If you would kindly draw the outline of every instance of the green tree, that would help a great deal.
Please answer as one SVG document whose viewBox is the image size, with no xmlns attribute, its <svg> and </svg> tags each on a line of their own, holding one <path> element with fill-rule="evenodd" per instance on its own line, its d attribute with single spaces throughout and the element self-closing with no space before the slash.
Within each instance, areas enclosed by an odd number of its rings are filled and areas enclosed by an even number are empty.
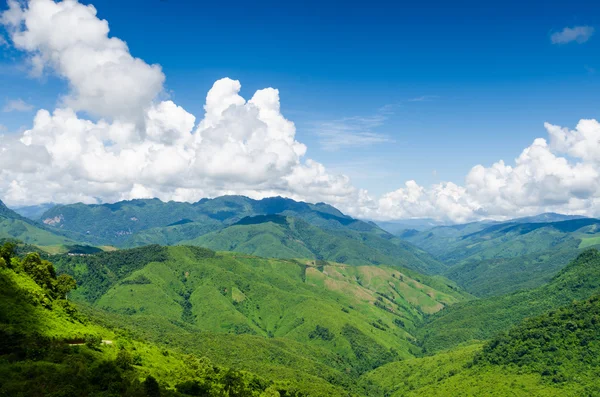
<svg viewBox="0 0 600 397">
<path fill-rule="evenodd" d="M 85 337 L 85 345 L 92 349 L 97 349 L 99 345 L 103 342 L 100 336 L 90 334 Z"/>
<path fill-rule="evenodd" d="M 28 253 L 22 263 L 23 269 L 27 274 L 31 276 L 38 285 L 49 290 L 53 290 L 54 282 L 56 275 L 53 265 L 48 261 L 41 259 L 39 253 Z"/>
<path fill-rule="evenodd" d="M 8 267 L 11 263 L 11 258 L 15 256 L 16 252 L 16 244 L 15 244 L 11 242 L 5 242 L 0 249 L 0 258 L 2 258 Z"/>
<path fill-rule="evenodd" d="M 148 397 L 160 397 L 161 394 L 159 385 L 155 378 L 153 376 L 149 375 L 145 380 L 143 383 L 145 392 Z"/>
<path fill-rule="evenodd" d="M 132 367 L 133 363 L 133 358 L 131 354 L 126 350 L 125 349 L 121 349 L 118 353 L 116 358 L 116 362 L 117 366 L 124 370 L 130 369 Z"/>
<path fill-rule="evenodd" d="M 71 290 L 76 289 L 77 285 L 75 279 L 71 276 L 64 274 L 60 274 L 62 275 L 58 276 L 54 284 L 56 293 L 58 297 L 62 299 L 66 299 L 67 295 Z"/>
</svg>

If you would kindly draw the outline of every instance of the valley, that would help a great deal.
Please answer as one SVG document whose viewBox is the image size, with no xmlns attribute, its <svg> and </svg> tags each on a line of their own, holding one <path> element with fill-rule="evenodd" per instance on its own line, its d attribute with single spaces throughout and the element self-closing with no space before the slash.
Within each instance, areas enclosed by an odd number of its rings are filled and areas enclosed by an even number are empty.
<svg viewBox="0 0 600 397">
<path fill-rule="evenodd" d="M 265 395 L 267 388 L 280 387 L 279 395 L 362 396 L 482 395 L 493 384 L 496 395 L 529 395 L 550 396 L 595 393 L 596 358 L 586 350 L 581 352 L 592 367 L 578 367 L 578 359 L 567 354 L 558 367 L 553 356 L 573 348 L 558 343 L 554 351 L 528 344 L 517 362 L 497 349 L 515 349 L 511 340 L 528 336 L 525 327 L 547 327 L 545 317 L 576 311 L 584 333 L 572 335 L 589 341 L 592 351 L 600 339 L 594 317 L 600 291 L 600 254 L 593 248 L 598 220 L 586 218 L 556 219 L 558 215 L 496 223 L 485 222 L 453 226 L 437 226 L 421 231 L 399 230 L 395 236 L 372 223 L 350 218 L 329 206 L 307 204 L 279 198 L 256 201 L 241 197 L 224 197 L 193 204 L 140 200 L 101 206 L 74 205 L 53 207 L 39 219 L 59 219 L 56 223 L 25 218 L 3 206 L 1 239 L 14 242 L 16 259 L 38 252 L 42 261 L 51 261 L 57 273 L 77 279 L 77 288 L 70 292 L 68 307 L 51 297 L 51 308 L 38 308 L 41 328 L 13 322 L 12 317 L 3 319 L 3 330 L 12 336 L 33 328 L 32 338 L 48 337 L 48 332 L 67 332 L 61 340 L 81 340 L 83 334 L 96 332 L 126 349 L 142 349 L 148 357 L 120 372 L 152 375 L 166 394 L 187 395 L 164 370 L 190 354 L 214 367 L 238 370 L 243 382 L 256 376 L 266 386 L 247 395 Z M 176 369 L 177 378 L 210 386 L 213 393 L 222 386 L 218 377 L 206 378 L 192 370 Z M 6 266 L 12 282 L 36 290 L 18 265 Z M 565 341 L 560 325 L 553 325 L 546 340 Z M 122 234 L 118 219 L 137 223 L 129 235 Z M 109 345 L 96 348 L 96 356 L 115 357 Z M 6 313 L 25 309 L 12 300 Z M 71 319 L 72 325 L 58 325 L 73 314 L 85 321 Z M 163 348 L 169 363 L 155 356 Z M 6 364 L 3 371 L 14 371 L 17 364 Z M 16 222 L 28 226 L 19 234 Z M 522 360 L 530 354 L 536 360 Z"/>
</svg>

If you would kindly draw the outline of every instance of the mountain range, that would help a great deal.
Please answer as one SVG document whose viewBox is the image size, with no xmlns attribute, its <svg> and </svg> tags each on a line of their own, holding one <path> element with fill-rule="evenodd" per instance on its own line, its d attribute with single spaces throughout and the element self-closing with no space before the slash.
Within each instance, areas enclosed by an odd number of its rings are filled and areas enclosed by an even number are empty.
<svg viewBox="0 0 600 397">
<path fill-rule="evenodd" d="M 0 380 L 0 395 L 24 395 L 34 389 L 37 395 L 87 395 L 174 396 L 223 395 L 264 396 L 417 396 L 478 395 L 556 396 L 598 395 L 600 327 L 598 323 L 600 284 L 600 220 L 548 213 L 504 222 L 484 221 L 460 225 L 431 225 L 390 233 L 375 223 L 352 218 L 326 204 L 308 204 L 278 197 L 258 200 L 240 196 L 225 196 L 193 203 L 163 202 L 154 198 L 97 205 L 74 204 L 50 206 L 36 222 L 0 204 Z"/>
</svg>

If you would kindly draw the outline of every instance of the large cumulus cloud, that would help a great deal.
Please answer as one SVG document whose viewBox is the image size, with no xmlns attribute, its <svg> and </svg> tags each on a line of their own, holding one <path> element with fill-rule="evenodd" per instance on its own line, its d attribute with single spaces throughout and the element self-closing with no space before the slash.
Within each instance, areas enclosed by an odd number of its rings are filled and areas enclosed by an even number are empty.
<svg viewBox="0 0 600 397">
<path fill-rule="evenodd" d="M 118 38 L 109 37 L 108 23 L 97 18 L 95 8 L 73 1 L 32 0 L 24 7 L 12 0 L 1 21 L 10 33 L 13 45 L 27 53 L 34 72 L 38 74 L 47 70 L 64 78 L 69 84 L 69 92 L 59 102 L 61 106 L 53 111 L 38 110 L 31 128 L 18 137 L 3 137 L 0 146 L 0 191 L 4 200 L 13 204 L 44 202 L 98 202 L 140 197 L 159 197 L 163 199 L 196 200 L 202 197 L 231 193 L 247 194 L 254 197 L 281 194 L 297 198 L 317 200 L 358 194 L 346 178 L 328 175 L 320 163 L 302 160 L 307 148 L 295 140 L 295 126 L 280 113 L 279 91 L 269 88 L 257 91 L 249 101 L 239 96 L 240 82 L 226 78 L 217 81 L 207 94 L 204 117 L 196 124 L 196 117 L 171 101 L 157 101 L 163 89 L 164 76 L 159 65 L 151 65 L 131 56 L 126 44 Z M 93 120 L 81 117 L 82 111 L 98 118 Z"/>
<path fill-rule="evenodd" d="M 430 217 L 455 221 L 466 221 L 484 218 L 494 218 L 499 219 L 550 211 L 596 216 L 600 216 L 600 123 L 595 120 L 583 120 L 572 130 L 545 123 L 549 139 L 538 138 L 516 158 L 512 166 L 501 160 L 489 167 L 478 165 L 472 168 L 466 177 L 464 186 L 447 183 L 438 184 L 426 189 L 411 180 L 402 188 L 381 197 L 373 217 L 388 219 L 415 217 Z"/>
<path fill-rule="evenodd" d="M 5 135 L 0 138 L 0 198 L 10 204 L 32 204 L 46 202 L 96 202 L 156 196 L 164 200 L 192 201 L 224 194 L 242 194 L 257 198 L 278 195 L 315 202 L 326 201 L 353 215 L 376 219 L 391 219 L 428 217 L 453 221 L 466 221 L 483 218 L 501 218 L 550 211 L 600 215 L 600 124 L 594 120 L 582 120 L 574 131 L 546 123 L 548 139 L 538 138 L 510 164 L 500 161 L 489 167 L 477 165 L 468 173 L 462 186 L 449 182 L 426 187 L 409 180 L 400 188 L 375 199 L 353 185 L 347 176 L 330 174 L 323 165 L 305 157 L 307 148 L 295 139 L 296 127 L 281 114 L 279 92 L 272 88 L 259 90 L 248 100 L 240 96 L 241 82 L 226 78 L 216 81 L 206 96 L 204 114 L 199 119 L 171 101 L 161 101 L 165 77 L 159 65 L 150 65 L 131 55 L 125 42 L 109 35 L 108 22 L 97 18 L 95 8 L 74 1 L 31 0 L 25 5 L 9 0 L 9 9 L 2 14 L 1 21 L 10 34 L 12 45 L 26 53 L 34 74 L 53 73 L 68 81 L 69 91 L 59 101 L 57 110 L 38 110 L 30 129 L 19 135 Z"/>
</svg>

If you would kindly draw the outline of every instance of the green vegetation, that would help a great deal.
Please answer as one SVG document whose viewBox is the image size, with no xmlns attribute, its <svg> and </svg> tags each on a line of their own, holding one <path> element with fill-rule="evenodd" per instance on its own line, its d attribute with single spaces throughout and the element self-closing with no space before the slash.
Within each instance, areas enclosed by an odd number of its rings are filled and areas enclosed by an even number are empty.
<svg viewBox="0 0 600 397">
<path fill-rule="evenodd" d="M 363 232 L 352 230 L 326 230 L 312 225 L 299 218 L 272 215 L 244 219 L 237 224 L 181 243 L 202 246 L 216 250 L 241 252 L 264 257 L 321 259 L 356 265 L 374 265 L 382 264 L 406 267 L 427 273 L 439 273 L 444 267 L 441 263 L 437 262 L 426 253 L 390 235 L 382 235 L 371 232 Z"/>
<path fill-rule="evenodd" d="M 298 396 L 303 395 L 292 384 L 270 381 L 247 372 L 216 366 L 207 359 L 185 354 L 134 339 L 125 331 L 99 326 L 83 315 L 63 297 L 75 281 L 63 275 L 56 277 L 52 265 L 33 252 L 22 258 L 15 256 L 14 246 L 5 245 L 1 247 L 0 272 L 0 395 L 13 396 L 185 396 Z"/>
<path fill-rule="evenodd" d="M 361 380 L 365 387 L 384 395 L 399 396 L 442 396 L 453 395 L 476 396 L 482 395 L 505 396 L 597 396 L 600 392 L 600 299 L 599 295 L 581 302 L 577 302 L 542 315 L 528 319 L 506 332 L 502 333 L 484 345 L 478 344 L 457 348 L 433 356 L 390 363 L 364 375 Z"/>
<path fill-rule="evenodd" d="M 220 253 L 197 247 L 170 247 L 149 246 L 87 256 L 53 256 L 59 269 L 80 280 L 80 286 L 72 296 L 107 312 L 150 320 L 155 318 L 157 324 L 169 321 L 184 328 L 219 333 L 258 335 L 269 338 L 283 338 L 313 345 L 336 353 L 348 360 L 356 359 L 350 338 L 344 327 L 348 324 L 368 336 L 369 342 L 386 350 L 394 349 L 402 356 L 409 356 L 414 348 L 408 329 L 423 318 L 423 313 L 433 313 L 446 306 L 469 298 L 451 282 L 440 277 L 424 276 L 407 269 L 369 266 L 349 266 L 321 261 L 317 264 L 309 261 L 267 259 L 232 253 Z M 400 328 L 396 320 L 403 320 Z"/>
<path fill-rule="evenodd" d="M 0 200 L 0 238 L 16 239 L 31 244 L 44 245 L 67 244 L 73 243 L 73 241 L 54 232 L 50 231 L 30 220 L 21 216 L 7 207 Z"/>
<path fill-rule="evenodd" d="M 438 259 L 452 267 L 442 273 L 475 295 L 481 297 L 500 295 L 527 288 L 538 287 L 549 281 L 562 267 L 586 248 L 592 247 L 600 241 L 600 220 L 551 214 L 543 214 L 537 217 L 519 219 L 504 223 L 479 222 L 462 225 L 437 227 L 430 230 L 406 235 L 406 239 L 432 254 Z"/>
<path fill-rule="evenodd" d="M 454 305 L 427 319 L 420 327 L 419 335 L 425 352 L 433 352 L 449 348 L 471 340 L 485 340 L 517 323 L 527 317 L 538 315 L 565 305 L 576 299 L 585 299 L 600 290 L 600 252 L 595 249 L 590 249 L 581 254 L 561 271 L 547 284 L 531 290 L 525 290 L 502 296 L 482 299 Z"/>
<path fill-rule="evenodd" d="M 204 246 L 218 250 L 236 251 L 266 257 L 323 259 L 358 265 L 382 264 L 403 266 L 435 275 L 445 270 L 445 266 L 423 251 L 381 229 L 375 224 L 354 219 L 323 203 L 309 204 L 279 197 L 254 200 L 241 196 L 224 196 L 209 200 L 202 200 L 194 204 L 178 202 L 165 203 L 157 199 L 124 201 L 112 204 L 92 205 L 77 204 L 51 207 L 41 218 L 48 228 L 65 233 L 73 239 L 95 245 L 115 245 L 121 247 L 133 247 L 153 244 L 170 245 L 183 244 Z"/>
<path fill-rule="evenodd" d="M 440 276 L 425 276 L 409 269 L 380 266 L 350 266 L 324 261 L 266 259 L 237 253 L 218 253 L 204 248 L 179 246 L 173 247 L 148 246 L 134 249 L 80 256 L 56 255 L 51 257 L 58 269 L 78 279 L 78 288 L 70 294 L 70 301 L 79 302 L 85 312 L 107 326 L 125 328 L 140 338 L 208 358 L 216 364 L 248 371 L 273 381 L 284 380 L 296 382 L 298 388 L 316 395 L 339 395 L 343 389 L 364 395 L 357 381 L 359 375 L 386 362 L 411 357 L 419 352 L 414 336 L 415 326 L 425 315 L 470 298 L 453 283 Z"/>
<path fill-rule="evenodd" d="M 370 223 L 353 219 L 324 204 L 309 204 L 278 198 L 257 201 L 239 196 L 228 196 L 193 204 L 140 200 L 95 206 L 55 206 L 43 218 L 50 226 L 40 226 L 0 206 L 0 220 L 28 224 L 34 237 L 23 244 L 0 234 L 0 249 L 0 395 L 253 396 L 575 396 L 600 396 L 600 251 L 582 248 L 596 245 L 600 221 L 549 214 L 505 223 L 483 222 L 402 233 L 404 237 L 432 251 L 452 267 Z M 79 241 L 135 246 L 158 241 L 171 247 L 154 244 L 120 250 L 75 243 L 63 236 L 87 236 Z M 59 239 L 41 247 L 43 233 Z"/>
</svg>

